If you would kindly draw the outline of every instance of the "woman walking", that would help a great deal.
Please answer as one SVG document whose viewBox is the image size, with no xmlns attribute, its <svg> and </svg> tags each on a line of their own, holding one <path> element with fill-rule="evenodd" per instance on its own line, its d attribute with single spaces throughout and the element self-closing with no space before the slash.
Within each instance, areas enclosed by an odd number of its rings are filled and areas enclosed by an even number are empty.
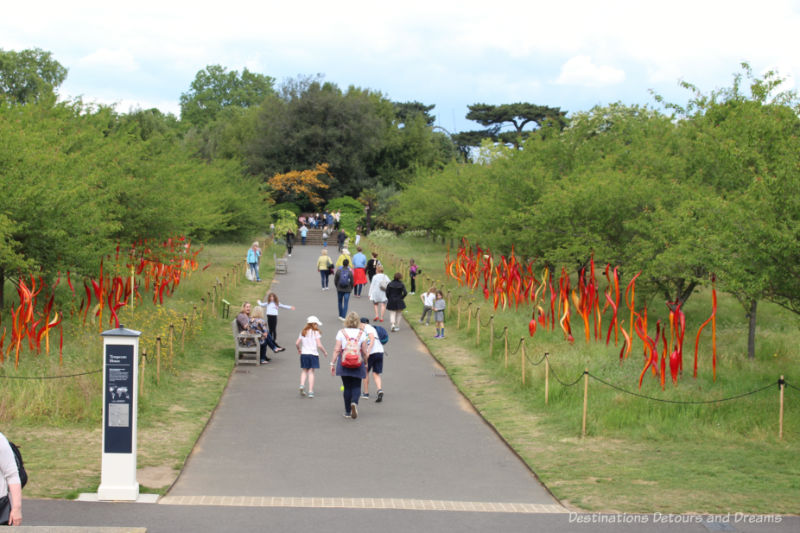
<svg viewBox="0 0 800 533">
<path fill-rule="evenodd" d="M 319 351 L 322 351 L 326 359 L 329 355 L 321 343 L 321 333 L 319 328 L 322 324 L 317 317 L 312 315 L 306 319 L 306 325 L 301 332 L 296 342 L 296 346 L 300 355 L 301 371 L 299 392 L 301 396 L 314 397 L 314 387 L 315 379 L 314 370 L 320 368 L 319 361 Z M 306 380 L 308 380 L 308 390 L 306 393 L 305 386 Z"/>
<path fill-rule="evenodd" d="M 369 292 L 369 299 L 373 302 L 375 313 L 374 321 L 378 321 L 383 322 L 386 309 L 387 301 L 386 290 L 391 280 L 384 273 L 383 265 L 378 264 L 376 268 L 376 273 L 371 281 Z"/>
<path fill-rule="evenodd" d="M 317 269 L 320 274 L 322 290 L 329 290 L 329 278 L 334 264 L 328 255 L 327 249 L 323 249 L 317 261 Z"/>
<path fill-rule="evenodd" d="M 402 273 L 396 272 L 392 281 L 387 285 L 386 292 L 387 303 L 386 307 L 390 312 L 391 331 L 399 331 L 399 324 L 403 309 L 406 307 L 404 300 L 407 294 L 406 288 L 402 282 Z"/>
<path fill-rule="evenodd" d="M 252 280 L 257 282 L 261 282 L 259 270 L 259 263 L 261 255 L 261 250 L 258 241 L 255 241 L 252 245 L 248 250 L 247 255 L 247 262 L 249 266 L 250 270 L 252 274 Z"/>
<path fill-rule="evenodd" d="M 351 312 L 346 315 L 344 326 L 336 335 L 336 343 L 331 364 L 331 375 L 340 376 L 342 380 L 343 394 L 345 409 L 344 417 L 354 419 L 358 417 L 357 407 L 361 391 L 362 380 L 366 377 L 366 370 L 368 358 L 367 336 L 360 327 L 360 319 L 358 313 Z"/>
</svg>

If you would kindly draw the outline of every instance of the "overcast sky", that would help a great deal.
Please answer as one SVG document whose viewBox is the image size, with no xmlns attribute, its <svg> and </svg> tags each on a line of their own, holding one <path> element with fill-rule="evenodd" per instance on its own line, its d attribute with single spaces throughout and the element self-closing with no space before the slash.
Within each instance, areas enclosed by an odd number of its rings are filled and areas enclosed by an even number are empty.
<svg viewBox="0 0 800 533">
<path fill-rule="evenodd" d="M 653 104 L 648 88 L 684 104 L 689 95 L 677 85 L 681 78 L 707 91 L 729 85 L 742 60 L 749 62 L 757 74 L 776 68 L 793 86 L 800 77 L 800 0 L 725 1 L 677 0 L 657 2 L 618 0 L 502 1 L 476 0 L 407 0 L 403 2 L 290 0 L 258 2 L 235 0 L 213 3 L 200 1 L 140 0 L 133 2 L 4 1 L 0 14 L 0 49 L 43 48 L 70 71 L 60 91 L 62 97 L 82 96 L 85 101 L 116 104 L 118 112 L 154 107 L 180 115 L 179 100 L 199 70 L 214 63 L 239 72 L 244 67 L 279 80 L 318 73 L 344 89 L 350 85 L 379 91 L 392 100 L 433 104 L 438 126 L 454 132 L 478 127 L 464 118 L 469 104 L 527 102 L 558 107 L 570 113 L 617 101 L 629 104 Z"/>
</svg>

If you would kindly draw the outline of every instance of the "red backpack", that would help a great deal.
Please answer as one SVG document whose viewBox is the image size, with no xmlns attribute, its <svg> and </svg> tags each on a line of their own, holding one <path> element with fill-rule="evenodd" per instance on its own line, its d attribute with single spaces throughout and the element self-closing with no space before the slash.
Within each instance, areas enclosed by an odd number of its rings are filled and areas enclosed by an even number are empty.
<svg viewBox="0 0 800 533">
<path fill-rule="evenodd" d="M 358 336 L 354 338 L 350 338 L 343 328 L 342 332 L 346 340 L 346 341 L 342 349 L 341 360 L 341 364 L 343 368 L 347 368 L 356 369 L 361 367 L 363 363 L 363 360 L 361 352 L 361 340 L 364 332 L 359 332 Z"/>
</svg>

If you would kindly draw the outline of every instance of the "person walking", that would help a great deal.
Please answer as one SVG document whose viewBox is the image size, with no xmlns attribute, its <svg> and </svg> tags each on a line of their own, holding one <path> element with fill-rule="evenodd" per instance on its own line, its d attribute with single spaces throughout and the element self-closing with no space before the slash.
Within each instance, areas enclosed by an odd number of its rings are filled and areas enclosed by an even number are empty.
<svg viewBox="0 0 800 533">
<path fill-rule="evenodd" d="M 399 331 L 399 323 L 402 316 L 402 312 L 406 306 L 404 299 L 408 293 L 402 281 L 402 273 L 396 272 L 392 281 L 387 284 L 386 293 L 387 302 L 386 307 L 390 312 L 391 331 Z"/>
<path fill-rule="evenodd" d="M 346 317 L 349 304 L 350 295 L 353 289 L 354 283 L 353 273 L 349 265 L 349 259 L 344 259 L 341 267 L 336 272 L 334 276 L 334 284 L 337 291 L 338 313 L 339 319 L 344 321 Z"/>
<path fill-rule="evenodd" d="M 261 282 L 259 270 L 259 263 L 261 255 L 261 250 L 258 241 L 255 241 L 248 250 L 247 255 L 247 262 L 249 266 L 252 276 L 253 281 Z"/>
<path fill-rule="evenodd" d="M 323 247 L 327 247 L 327 243 L 329 236 L 329 231 L 327 226 L 325 226 L 322 233 Z"/>
<path fill-rule="evenodd" d="M 292 251 L 293 246 L 295 238 L 295 234 L 292 229 L 288 229 L 285 236 L 286 240 L 286 245 L 287 253 L 288 257 L 291 257 Z"/>
<path fill-rule="evenodd" d="M 322 291 L 329 289 L 329 277 L 332 272 L 334 264 L 328 255 L 328 250 L 323 248 L 317 261 L 316 268 L 320 274 Z"/>
<path fill-rule="evenodd" d="M 371 282 L 377 271 L 377 266 L 381 264 L 378 258 L 378 252 L 371 252 L 371 258 L 367 262 L 366 271 L 369 281 Z"/>
<path fill-rule="evenodd" d="M 343 229 L 338 232 L 337 239 L 338 248 L 339 252 L 342 252 L 347 236 L 346 232 Z"/>
<path fill-rule="evenodd" d="M 277 344 L 277 324 L 279 309 L 280 308 L 295 310 L 294 306 L 284 304 L 280 303 L 277 294 L 270 292 L 267 296 L 266 302 L 258 301 L 259 306 L 264 307 L 266 311 L 268 329 L 275 343 Z"/>
<path fill-rule="evenodd" d="M 414 259 L 412 257 L 409 262 L 409 267 L 410 289 L 410 294 L 415 294 L 416 288 L 416 277 L 421 271 L 416 264 Z"/>
<path fill-rule="evenodd" d="M 369 343 L 369 354 L 366 377 L 363 381 L 363 387 L 362 398 L 369 399 L 369 377 L 371 372 L 377 391 L 376 402 L 382 402 L 383 397 L 382 380 L 381 376 L 383 372 L 384 351 L 383 344 L 380 339 L 378 328 L 381 328 L 384 335 L 387 335 L 381 326 L 375 326 L 371 325 L 366 317 L 362 317 L 361 320 L 363 330 L 367 335 Z"/>
<path fill-rule="evenodd" d="M 299 233 L 300 231 L 301 241 L 301 245 L 306 245 L 307 234 L 308 232 L 308 228 L 307 228 L 304 223 L 300 228 Z"/>
<path fill-rule="evenodd" d="M 383 322 L 387 304 L 387 299 L 386 290 L 391 280 L 384 273 L 383 265 L 378 264 L 377 268 L 377 272 L 370 282 L 369 298 L 373 303 L 375 314 L 374 321 L 378 321 Z"/>
<path fill-rule="evenodd" d="M 296 342 L 296 345 L 300 358 L 301 371 L 299 391 L 301 396 L 314 397 L 314 389 L 315 379 L 314 370 L 320 368 L 319 361 L 319 352 L 321 351 L 327 359 L 328 354 L 321 342 L 321 333 L 318 327 L 323 325 L 317 317 L 312 315 L 306 319 L 306 325 L 301 332 Z M 305 387 L 306 379 L 308 382 L 308 391 L 306 392 Z"/>
<path fill-rule="evenodd" d="M 336 343 L 331 364 L 331 375 L 340 376 L 342 380 L 343 396 L 345 408 L 344 418 L 355 419 L 359 416 L 357 407 L 361 390 L 361 382 L 366 376 L 367 364 L 369 356 L 367 337 L 361 327 L 359 315 L 354 312 L 349 312 L 346 317 L 343 329 L 338 331 L 336 337 Z"/>
<path fill-rule="evenodd" d="M 19 471 L 14 453 L 6 437 L 0 432 L 0 525 L 19 526 L 22 524 L 22 484 L 20 478 Z"/>
<path fill-rule="evenodd" d="M 444 326 L 446 302 L 443 294 L 441 290 L 438 290 L 436 294 L 436 298 L 433 305 L 435 325 L 436 325 L 436 334 L 434 338 L 445 338 Z"/>
<path fill-rule="evenodd" d="M 357 253 L 352 258 L 352 264 L 354 271 L 354 294 L 356 298 L 360 298 L 362 293 L 363 287 L 367 282 L 366 269 L 367 259 L 360 246 L 357 249 Z"/>
</svg>

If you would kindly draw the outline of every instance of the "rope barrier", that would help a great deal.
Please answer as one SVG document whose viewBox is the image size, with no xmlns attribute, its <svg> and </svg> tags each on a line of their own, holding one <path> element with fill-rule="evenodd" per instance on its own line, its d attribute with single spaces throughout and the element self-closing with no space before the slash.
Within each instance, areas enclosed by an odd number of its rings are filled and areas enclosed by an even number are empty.
<svg viewBox="0 0 800 533">
<path fill-rule="evenodd" d="M 503 329 L 499 334 L 495 335 L 495 339 L 500 339 L 504 337 L 508 328 L 506 325 Z"/>
<path fill-rule="evenodd" d="M 534 363 L 531 361 L 530 357 L 526 355 L 526 359 L 531 366 L 537 366 L 544 362 L 545 358 L 546 360 L 547 355 L 543 355 L 541 359 L 538 362 Z"/>
<path fill-rule="evenodd" d="M 549 366 L 550 371 L 555 379 L 563 386 L 568 388 L 573 386 L 577 384 L 583 377 L 586 372 L 582 373 L 575 381 L 569 384 L 566 383 L 559 378 L 551 362 Z M 545 358 L 549 359 L 547 355 L 545 355 Z"/>
<path fill-rule="evenodd" d="M 761 388 L 734 396 L 713 400 L 687 401 L 682 401 L 662 399 L 649 396 L 633 392 L 614 385 L 590 373 L 589 376 L 597 381 L 622 392 L 630 395 L 650 400 L 666 403 L 691 405 L 698 404 L 707 404 L 720 403 L 756 394 L 774 386 L 776 383 L 771 383 Z"/>
<path fill-rule="evenodd" d="M 38 380 L 57 379 L 77 377 L 87 375 L 98 373 L 102 372 L 102 368 L 96 370 L 75 374 L 70 375 L 54 376 L 16 376 L 0 375 L 0 378 L 9 379 L 32 380 Z"/>
<path fill-rule="evenodd" d="M 521 347 L 524 340 L 524 339 L 521 338 L 518 345 L 514 351 L 510 352 L 510 355 L 514 355 L 519 352 L 520 348 Z"/>
<path fill-rule="evenodd" d="M 787 387 L 800 391 L 800 388 L 791 384 L 788 382 L 784 380 L 784 384 L 786 388 Z"/>
</svg>

